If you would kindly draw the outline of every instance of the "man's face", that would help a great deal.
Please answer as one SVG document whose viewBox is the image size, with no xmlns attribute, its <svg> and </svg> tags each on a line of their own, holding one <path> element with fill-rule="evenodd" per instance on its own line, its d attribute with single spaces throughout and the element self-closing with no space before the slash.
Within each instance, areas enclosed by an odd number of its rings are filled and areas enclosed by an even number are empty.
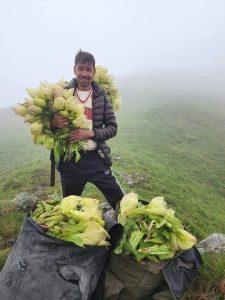
<svg viewBox="0 0 225 300">
<path fill-rule="evenodd" d="M 95 70 L 92 65 L 90 65 L 86 63 L 78 62 L 78 64 L 74 66 L 74 73 L 77 79 L 78 83 L 78 88 L 81 90 L 89 90 L 91 87 L 91 83 L 93 78 L 95 74 Z"/>
</svg>

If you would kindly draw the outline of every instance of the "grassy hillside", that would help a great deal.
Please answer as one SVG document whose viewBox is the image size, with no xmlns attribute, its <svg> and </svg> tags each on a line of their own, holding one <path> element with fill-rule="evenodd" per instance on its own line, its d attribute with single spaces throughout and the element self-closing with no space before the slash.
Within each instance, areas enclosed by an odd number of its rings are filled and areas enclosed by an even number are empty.
<svg viewBox="0 0 225 300">
<path fill-rule="evenodd" d="M 169 205 L 176 211 L 177 216 L 181 218 L 187 229 L 196 235 L 198 239 L 204 238 L 211 233 L 218 232 L 225 232 L 224 212 L 225 208 L 225 157 L 224 153 L 225 145 L 224 133 L 225 129 L 225 104 L 218 98 L 195 92 L 170 89 L 159 85 L 154 87 L 146 79 L 137 87 L 133 78 L 127 78 L 119 83 L 123 102 L 122 111 L 117 114 L 119 128 L 117 137 L 109 141 L 114 159 L 113 171 L 126 192 L 134 191 L 138 193 L 140 199 L 148 200 L 159 195 L 164 196 Z M 11 201 L 18 192 L 25 191 L 39 192 L 41 200 L 55 193 L 60 194 L 61 190 L 58 173 L 56 179 L 56 187 L 49 188 L 49 151 L 33 145 L 28 128 L 24 123 L 21 117 L 16 116 L 10 109 L 0 110 L 0 138 L 1 142 L 0 157 L 1 168 L 0 175 L 0 250 L 0 254 L 0 262 L 4 260 L 9 251 L 11 240 L 15 239 L 25 213 L 15 212 L 15 206 Z M 222 271 L 209 286 L 209 272 L 202 275 L 205 281 L 200 285 L 201 294 L 207 287 L 211 290 L 211 284 L 218 294 L 219 278 L 225 275 Z M 104 200 L 99 191 L 91 185 L 87 185 L 84 195 L 98 198 Z M 213 259 L 215 266 L 211 265 L 213 272 L 220 267 L 224 257 Z M 207 296 L 194 296 L 185 299 L 221 299 Z M 129 183 L 127 178 L 133 178 L 133 184 Z M 211 262 L 211 256 L 206 262 Z"/>
<path fill-rule="evenodd" d="M 22 118 L 15 115 L 11 108 L 6 109 L 0 109 L 0 127 L 1 125 L 0 134 L 1 143 L 0 156 L 0 160 L 1 166 L 0 175 L 4 174 L 17 166 L 20 167 L 26 162 L 35 161 L 39 159 L 44 159 L 45 154 L 48 153 L 44 149 L 34 146 L 32 142 L 30 137 L 30 133 L 27 126 L 24 122 Z"/>
<path fill-rule="evenodd" d="M 139 94 L 132 84 L 130 93 L 127 91 L 123 104 L 123 109 L 118 117 L 120 126 L 117 138 L 112 141 L 115 156 L 121 156 L 127 161 L 126 168 L 130 172 L 144 174 L 150 178 L 149 183 L 135 188 L 141 196 L 148 199 L 158 195 L 163 195 L 167 201 L 174 207 L 187 226 L 201 238 L 212 232 L 225 232 L 224 212 L 225 206 L 225 158 L 224 154 L 225 144 L 224 134 L 225 130 L 225 104 L 212 99 L 192 95 L 188 93 L 177 93 L 169 94 L 166 90 L 161 93 L 154 91 L 151 95 L 151 87 L 148 92 Z"/>
<path fill-rule="evenodd" d="M 130 85 L 124 83 L 121 87 L 121 93 L 123 97 L 123 109 L 117 116 L 119 128 L 117 137 L 109 141 L 114 158 L 120 157 L 123 162 L 115 160 L 114 167 L 114 172 L 119 178 L 125 190 L 138 192 L 140 198 L 149 199 L 158 195 L 164 196 L 166 201 L 174 207 L 187 226 L 201 238 L 215 231 L 223 232 L 225 228 L 224 218 L 225 200 L 225 171 L 224 167 L 225 161 L 224 151 L 225 147 L 224 133 L 225 129 L 225 105 L 213 99 L 200 98 L 189 93 L 174 93 L 169 94 L 167 90 L 157 91 L 146 85 L 146 90 L 142 87 L 141 92 L 134 84 Z M 49 152 L 41 147 L 37 147 L 32 143 L 27 125 L 9 109 L 2 109 L 0 113 L 0 124 L 2 129 L 0 133 L 1 145 L 0 155 L 1 173 L 0 195 L 5 199 L 12 196 L 18 192 L 17 187 L 21 190 L 30 188 L 34 182 L 47 186 L 49 182 Z M 128 186 L 124 178 L 124 173 L 134 177 L 142 177 L 147 178 L 135 186 Z M 33 175 L 41 168 L 46 172 L 46 177 Z M 87 193 L 92 193 L 93 189 L 87 189 Z M 60 192 L 60 185 L 55 187 Z"/>
</svg>

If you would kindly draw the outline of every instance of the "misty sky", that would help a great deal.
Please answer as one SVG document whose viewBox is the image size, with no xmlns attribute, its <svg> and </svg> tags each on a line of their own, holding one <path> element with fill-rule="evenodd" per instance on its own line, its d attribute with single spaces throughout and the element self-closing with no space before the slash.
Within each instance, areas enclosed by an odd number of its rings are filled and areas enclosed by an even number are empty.
<svg viewBox="0 0 225 300">
<path fill-rule="evenodd" d="M 0 35 L 1 39 L 0 54 L 0 80 L 1 84 L 0 95 L 0 107 L 7 107 L 22 101 L 27 96 L 25 88 L 38 86 L 40 81 L 54 82 L 64 78 L 70 80 L 73 76 L 73 65 L 75 53 L 80 49 L 91 52 L 96 57 L 96 63 L 105 66 L 117 78 L 134 73 L 140 73 L 148 71 L 152 74 L 159 71 L 166 72 L 171 71 L 188 72 L 192 71 L 210 72 L 219 77 L 224 74 L 225 68 L 225 0 L 97 0 L 7 0 L 0 0 Z"/>
</svg>

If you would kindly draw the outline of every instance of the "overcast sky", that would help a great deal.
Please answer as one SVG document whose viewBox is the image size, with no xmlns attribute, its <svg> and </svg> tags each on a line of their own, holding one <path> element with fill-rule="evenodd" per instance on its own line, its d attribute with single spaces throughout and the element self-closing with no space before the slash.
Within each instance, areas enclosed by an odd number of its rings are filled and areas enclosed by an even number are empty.
<svg viewBox="0 0 225 300">
<path fill-rule="evenodd" d="M 53 82 L 63 78 L 70 80 L 73 75 L 74 54 L 80 49 L 91 52 L 96 57 L 96 63 L 105 66 L 117 78 L 133 73 L 150 72 L 187 71 L 212 72 L 218 77 L 225 72 L 225 0 L 88 0 L 0 0 L 0 35 L 1 39 L 0 52 L 0 107 L 7 107 L 20 102 L 27 96 L 25 88 L 38 86 L 41 80 Z"/>
</svg>

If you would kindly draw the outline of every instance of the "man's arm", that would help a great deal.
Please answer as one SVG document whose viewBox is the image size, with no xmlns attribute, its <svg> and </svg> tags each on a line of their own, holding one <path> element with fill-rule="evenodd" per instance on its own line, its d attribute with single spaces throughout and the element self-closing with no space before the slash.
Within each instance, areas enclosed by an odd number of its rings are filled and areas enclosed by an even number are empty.
<svg viewBox="0 0 225 300">
<path fill-rule="evenodd" d="M 97 142 L 101 142 L 109 139 L 113 137 L 117 134 L 117 124 L 115 114 L 111 105 L 107 99 L 106 100 L 104 114 L 104 127 L 102 128 L 94 128 L 93 131 L 94 131 L 94 135 L 93 140 L 95 140 Z"/>
<path fill-rule="evenodd" d="M 69 139 L 70 143 L 73 143 L 77 141 L 82 140 L 93 139 L 93 138 L 95 134 L 93 130 L 78 128 L 80 129 L 76 129 L 71 132 L 70 135 Z"/>
</svg>

